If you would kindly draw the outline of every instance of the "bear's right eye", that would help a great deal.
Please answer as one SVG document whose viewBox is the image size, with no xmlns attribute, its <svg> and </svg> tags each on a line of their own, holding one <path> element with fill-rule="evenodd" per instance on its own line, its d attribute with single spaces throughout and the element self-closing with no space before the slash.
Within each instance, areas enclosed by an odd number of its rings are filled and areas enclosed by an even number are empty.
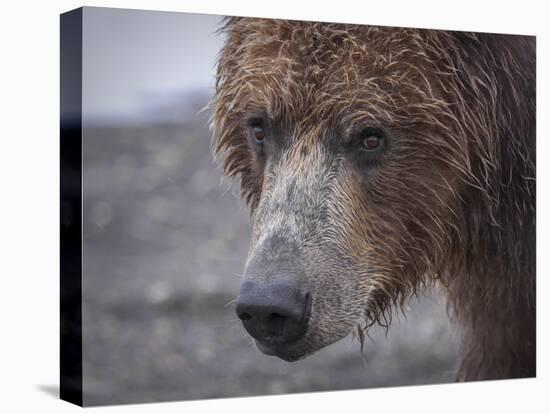
<svg viewBox="0 0 550 414">
<path fill-rule="evenodd" d="M 254 126 L 252 129 L 252 134 L 254 139 L 256 143 L 260 144 L 264 142 L 266 134 L 264 128 L 261 126 Z"/>
<path fill-rule="evenodd" d="M 263 118 L 255 117 L 247 120 L 247 127 L 251 138 L 255 143 L 259 145 L 264 143 L 266 139 L 267 135 L 266 127 Z"/>
</svg>

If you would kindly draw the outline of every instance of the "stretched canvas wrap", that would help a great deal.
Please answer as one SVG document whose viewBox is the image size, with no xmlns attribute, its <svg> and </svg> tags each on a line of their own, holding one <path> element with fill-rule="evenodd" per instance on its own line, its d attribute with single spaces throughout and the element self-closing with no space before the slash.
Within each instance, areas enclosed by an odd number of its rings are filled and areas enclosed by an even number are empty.
<svg viewBox="0 0 550 414">
<path fill-rule="evenodd" d="M 536 376 L 535 319 L 535 38 L 531 36 L 465 32 L 85 7 L 61 15 L 61 398 L 83 406 L 291 393 L 528 377 Z"/>
</svg>

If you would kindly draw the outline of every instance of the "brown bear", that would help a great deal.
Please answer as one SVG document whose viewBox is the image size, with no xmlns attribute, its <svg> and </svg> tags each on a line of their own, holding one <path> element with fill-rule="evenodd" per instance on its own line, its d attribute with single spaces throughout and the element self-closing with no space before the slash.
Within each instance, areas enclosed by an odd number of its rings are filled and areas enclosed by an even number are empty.
<svg viewBox="0 0 550 414">
<path fill-rule="evenodd" d="M 239 179 L 243 197 L 250 208 L 252 228 L 250 249 L 236 306 L 237 314 L 261 351 L 288 361 L 296 361 L 350 334 L 358 325 L 361 336 L 372 323 L 388 324 L 393 310 L 401 307 L 408 298 L 435 284 L 444 287 L 450 316 L 460 327 L 463 339 L 457 381 L 535 376 L 535 41 L 534 37 L 250 18 L 227 18 L 222 28 L 227 38 L 218 62 L 214 107 L 215 155 L 223 161 L 225 175 Z"/>
</svg>

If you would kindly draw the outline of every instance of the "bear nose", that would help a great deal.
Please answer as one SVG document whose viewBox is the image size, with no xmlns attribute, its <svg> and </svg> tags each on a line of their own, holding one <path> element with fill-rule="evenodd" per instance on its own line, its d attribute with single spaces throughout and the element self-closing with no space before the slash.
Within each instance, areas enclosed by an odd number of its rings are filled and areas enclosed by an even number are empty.
<svg viewBox="0 0 550 414">
<path fill-rule="evenodd" d="M 305 335 L 311 311 L 311 295 L 289 284 L 277 283 L 261 284 L 249 281 L 242 284 L 236 304 L 236 312 L 248 333 L 257 340 L 266 344 L 271 345 L 294 342 Z"/>
</svg>

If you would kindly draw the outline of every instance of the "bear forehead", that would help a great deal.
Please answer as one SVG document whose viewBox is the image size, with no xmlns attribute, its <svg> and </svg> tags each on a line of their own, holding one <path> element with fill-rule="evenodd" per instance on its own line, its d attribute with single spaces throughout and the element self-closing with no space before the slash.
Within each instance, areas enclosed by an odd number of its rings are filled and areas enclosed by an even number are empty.
<svg viewBox="0 0 550 414">
<path fill-rule="evenodd" d="M 311 108 L 315 108 L 316 117 L 325 119 L 334 113 L 353 112 L 353 108 L 375 107 L 383 112 L 426 100 L 425 90 L 431 89 L 428 78 L 436 69 L 435 63 L 426 51 L 425 31 L 421 30 L 345 24 L 242 18 L 231 23 L 227 30 L 227 44 L 223 54 L 226 60 L 222 66 L 220 89 L 228 91 L 233 100 L 233 109 L 247 105 L 249 110 L 265 110 L 275 116 L 284 112 L 299 118 L 306 112 L 313 116 Z"/>
<path fill-rule="evenodd" d="M 426 51 L 426 40 L 423 35 L 426 30 L 374 26 L 264 19 L 242 18 L 230 26 L 227 51 L 239 58 L 240 66 L 253 71 L 255 66 L 258 72 L 263 71 L 274 72 L 278 70 L 296 71 L 296 74 L 307 75 L 307 81 L 322 80 L 337 73 L 347 72 L 349 77 L 354 71 L 387 76 L 394 72 L 399 62 L 420 63 L 429 60 Z"/>
</svg>

